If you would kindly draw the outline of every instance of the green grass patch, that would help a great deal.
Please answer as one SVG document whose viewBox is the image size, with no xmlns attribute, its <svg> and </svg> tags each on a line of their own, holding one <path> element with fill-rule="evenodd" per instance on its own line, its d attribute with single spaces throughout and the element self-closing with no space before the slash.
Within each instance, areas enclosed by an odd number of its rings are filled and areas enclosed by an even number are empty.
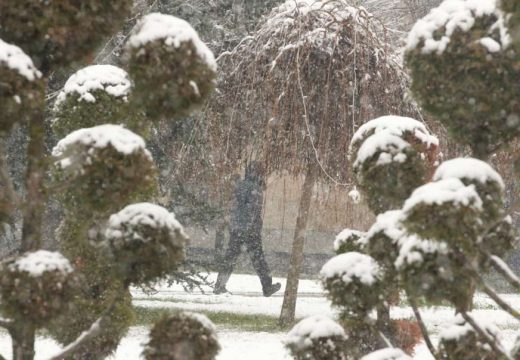
<svg viewBox="0 0 520 360">
<path fill-rule="evenodd" d="M 215 325 L 228 329 L 244 331 L 259 332 L 287 332 L 290 328 L 282 328 L 278 326 L 278 319 L 268 315 L 246 314 L 240 314 L 225 312 L 215 312 L 201 311 L 197 310 L 196 312 L 206 315 Z M 165 315 L 171 314 L 184 310 L 173 308 L 152 308 L 136 306 L 134 308 L 136 314 L 135 325 L 145 326 L 150 325 Z"/>
</svg>

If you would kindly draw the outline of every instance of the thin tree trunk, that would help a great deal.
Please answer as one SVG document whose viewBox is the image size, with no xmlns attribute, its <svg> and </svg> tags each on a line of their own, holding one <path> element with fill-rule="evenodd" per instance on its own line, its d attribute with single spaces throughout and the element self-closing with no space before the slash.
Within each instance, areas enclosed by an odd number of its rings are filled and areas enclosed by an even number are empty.
<svg viewBox="0 0 520 360">
<path fill-rule="evenodd" d="M 10 332 L 12 343 L 13 360 L 33 360 L 35 355 L 35 351 L 34 347 L 35 341 L 35 330 L 33 326 L 26 324 L 16 324 L 14 328 Z"/>
<path fill-rule="evenodd" d="M 14 222 L 14 214 L 17 202 L 17 197 L 12 180 L 9 174 L 8 164 L 7 164 L 5 148 L 3 142 L 0 142 L 0 221 L 4 221 L 13 224 Z"/>
<path fill-rule="evenodd" d="M 40 249 L 42 240 L 42 220 L 45 207 L 43 188 L 43 181 L 45 174 L 45 138 L 44 111 L 42 106 L 41 112 L 33 116 L 29 125 L 29 142 L 27 151 L 28 159 L 26 178 L 26 190 L 25 201 L 23 211 L 23 220 L 21 252 Z"/>
<path fill-rule="evenodd" d="M 284 327 L 294 322 L 296 305 L 297 293 L 303 258 L 303 252 L 304 246 L 310 207 L 311 203 L 313 188 L 316 181 L 317 172 L 314 166 L 310 165 L 307 170 L 300 199 L 299 207 L 299 211 L 296 224 L 290 262 L 290 267 L 288 273 L 283 303 L 279 320 L 279 325 Z"/>
</svg>

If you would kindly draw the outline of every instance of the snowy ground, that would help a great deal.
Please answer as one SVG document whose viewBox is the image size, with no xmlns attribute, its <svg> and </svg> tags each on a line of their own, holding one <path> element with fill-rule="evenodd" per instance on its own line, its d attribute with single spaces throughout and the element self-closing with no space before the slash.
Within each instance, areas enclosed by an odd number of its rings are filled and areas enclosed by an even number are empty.
<svg viewBox="0 0 520 360">
<path fill-rule="evenodd" d="M 270 298 L 261 297 L 260 285 L 257 276 L 243 275 L 232 275 L 227 289 L 233 294 L 213 295 L 210 288 L 205 289 L 205 293 L 199 291 L 189 294 L 184 292 L 182 288 L 177 286 L 159 286 L 157 294 L 147 295 L 137 290 L 133 291 L 135 306 L 154 308 L 175 308 L 196 311 L 267 315 L 277 317 L 281 307 L 283 292 L 277 294 Z M 244 331 L 220 325 L 218 326 L 219 338 L 223 348 L 217 360 L 231 360 L 242 359 L 246 353 L 249 360 L 279 360 L 290 359 L 282 344 L 285 333 L 277 332 L 272 333 Z M 319 283 L 311 280 L 305 280 L 300 283 L 300 291 L 297 309 L 297 318 L 317 314 L 326 314 L 334 318 L 335 314 L 324 296 Z M 476 299 L 476 308 L 475 313 L 479 319 L 491 321 L 501 329 L 504 343 L 510 347 L 520 327 L 514 319 L 500 310 L 486 297 L 479 295 Z M 131 327 L 128 334 L 118 348 L 115 359 L 125 360 L 140 359 L 139 355 L 147 338 L 148 328 L 144 326 Z M 453 311 L 445 307 L 434 307 L 421 309 L 424 318 L 435 339 L 440 327 L 453 318 Z M 54 341 L 46 338 L 39 338 L 37 342 L 37 359 L 45 359 L 58 351 L 59 347 Z M 10 342 L 6 333 L 0 333 L 0 354 L 10 357 Z M 404 307 L 397 307 L 392 310 L 392 318 L 412 318 L 411 309 Z M 425 346 L 419 344 L 414 359 L 430 359 Z M 504 295 L 505 299 L 516 308 L 520 308 L 520 295 Z M 285 285 L 284 279 L 274 279 Z"/>
</svg>

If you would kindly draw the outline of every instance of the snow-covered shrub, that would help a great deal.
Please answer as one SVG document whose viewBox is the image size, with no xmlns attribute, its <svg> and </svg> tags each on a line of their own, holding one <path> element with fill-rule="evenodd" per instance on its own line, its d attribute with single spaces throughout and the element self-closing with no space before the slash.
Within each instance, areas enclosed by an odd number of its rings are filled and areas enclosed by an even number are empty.
<svg viewBox="0 0 520 360">
<path fill-rule="evenodd" d="M 520 44 L 520 4 L 515 0 L 500 0 L 500 7 L 503 11 L 507 12 L 509 17 L 508 24 L 508 29 L 510 33 L 516 47 Z"/>
<path fill-rule="evenodd" d="M 520 91 L 520 84 L 516 79 L 520 77 L 520 69 L 516 64 L 516 53 L 510 45 L 511 39 L 506 26 L 506 18 L 503 12 L 499 9 L 497 0 L 482 0 L 476 1 L 450 0 L 444 2 L 415 24 L 408 37 L 405 58 L 412 77 L 412 92 L 423 108 L 440 120 L 459 143 L 469 145 L 476 157 L 485 158 L 501 144 L 510 140 L 520 133 L 520 103 L 517 95 Z"/>
<path fill-rule="evenodd" d="M 176 118 L 188 115 L 195 108 L 202 104 L 214 87 L 216 75 L 216 64 L 213 54 L 199 38 L 195 30 L 185 21 L 172 16 L 156 13 L 151 13 L 138 22 L 126 45 L 126 55 L 128 63 L 129 72 L 135 84 L 135 90 L 133 100 L 143 107 L 147 115 L 153 118 Z"/>
<path fill-rule="evenodd" d="M 188 239 L 181 225 L 175 218 L 174 214 L 160 206 L 148 203 L 131 204 L 110 217 L 105 234 L 105 238 L 124 279 L 134 284 L 149 283 L 175 270 L 185 257 L 185 247 Z"/>
<path fill-rule="evenodd" d="M 30 323 L 37 327 L 44 327 L 54 318 L 67 310 L 73 297 L 77 295 L 79 290 L 78 280 L 69 261 L 59 253 L 42 250 L 28 252 L 16 257 L 5 260 L 0 264 L 0 306 L 3 314 L 10 318 Z"/>
<path fill-rule="evenodd" d="M 49 64 L 64 65 L 74 61 L 85 59 L 94 51 L 99 42 L 119 28 L 128 17 L 133 4 L 132 0 L 85 0 L 81 1 L 71 0 L 49 1 L 17 0 L 17 1 L 0 1 L 0 37 L 19 46 L 32 57 L 39 60 L 37 66 L 45 64 L 48 68 Z"/>
<path fill-rule="evenodd" d="M 482 218 L 485 227 L 491 226 L 504 217 L 504 203 L 503 199 L 505 186 L 501 176 L 488 164 L 481 160 L 470 158 L 456 158 L 442 163 L 436 171 L 433 177 L 434 181 L 442 180 L 452 178 L 456 178 L 462 181 L 465 186 L 474 185 L 476 191 L 482 201 L 482 205 L 483 211 Z"/>
<path fill-rule="evenodd" d="M 289 350 L 295 360 L 345 360 L 349 358 L 345 354 L 347 337 L 343 328 L 336 322 L 325 316 L 319 315 L 315 315 L 304 319 L 297 323 L 287 335 L 285 345 Z"/>
<path fill-rule="evenodd" d="M 150 332 L 149 340 L 144 349 L 143 355 L 146 360 L 214 360 L 220 350 L 215 327 L 211 321 L 204 315 L 185 312 L 164 317 L 154 324 Z"/>
<path fill-rule="evenodd" d="M 337 255 L 349 252 L 363 252 L 364 244 L 364 237 L 365 233 L 355 230 L 347 228 L 341 231 L 336 237 L 333 244 L 334 250 Z"/>
<path fill-rule="evenodd" d="M 15 122 L 21 122 L 26 121 L 35 110 L 40 110 L 43 106 L 43 83 L 40 81 L 41 75 L 34 65 L 32 61 L 19 47 L 6 43 L 0 39 L 0 80 L 0 107 L 2 114 L 0 121 L 0 132 L 8 131 Z M 22 109 L 27 110 L 31 110 L 29 112 L 21 111 Z"/>
<path fill-rule="evenodd" d="M 58 95 L 54 107 L 54 118 L 52 122 L 52 128 L 56 135 L 61 138 L 76 130 L 109 123 L 114 124 L 122 124 L 133 130 L 140 130 L 143 125 L 140 113 L 131 111 L 128 98 L 131 90 L 131 83 L 127 73 L 123 69 L 110 65 L 92 65 L 79 70 L 69 78 Z"/>
<path fill-rule="evenodd" d="M 322 268 L 320 272 L 320 276 L 328 297 L 334 305 L 341 308 L 344 313 L 354 317 L 358 317 L 363 318 L 382 301 L 383 296 L 382 291 L 384 285 L 382 281 L 384 273 L 378 263 L 372 257 L 356 252 L 351 252 L 338 255 L 329 260 Z"/>
<path fill-rule="evenodd" d="M 429 239 L 423 239 L 416 235 L 408 235 L 399 240 L 400 249 L 399 255 L 395 262 L 396 268 L 402 285 L 412 297 L 423 297 L 430 302 L 435 303 L 447 300 L 459 307 L 464 306 L 464 301 L 472 292 L 471 281 L 468 281 L 468 275 L 463 266 L 454 256 L 446 242 Z"/>
<path fill-rule="evenodd" d="M 495 353 L 487 343 L 476 331 L 476 330 L 459 315 L 458 315 L 451 324 L 440 332 L 439 348 L 439 352 L 442 359 L 457 360 L 500 360 L 504 358 Z M 496 341 L 498 346 L 500 346 L 500 341 L 498 338 L 499 331 L 493 325 L 478 321 L 478 325 L 490 338 Z"/>
<path fill-rule="evenodd" d="M 377 350 L 361 358 L 360 360 L 411 360 L 412 358 L 404 353 L 403 351 L 397 348 L 385 348 L 383 349 Z"/>
<path fill-rule="evenodd" d="M 393 274 L 394 263 L 399 254 L 399 240 L 404 236 L 404 230 L 402 224 L 399 224 L 403 213 L 399 210 L 391 210 L 377 216 L 376 221 L 365 235 L 365 252 L 376 260 L 377 262 L 385 267 L 385 272 Z"/>
<path fill-rule="evenodd" d="M 107 124 L 75 131 L 59 141 L 52 151 L 56 161 L 56 176 L 59 181 L 70 183 L 64 195 L 69 206 L 98 211 L 116 206 L 129 201 L 136 191 L 152 191 L 155 168 L 151 155 L 146 149 L 144 140 L 139 136 L 120 126 Z"/>
<path fill-rule="evenodd" d="M 474 185 L 464 185 L 458 178 L 449 178 L 426 184 L 416 189 L 405 203 L 403 207 L 403 217 L 402 222 L 408 232 L 417 234 L 422 238 L 448 242 L 449 244 L 461 249 L 467 250 L 471 253 L 475 252 L 474 244 L 483 229 L 483 205 Z"/>
<path fill-rule="evenodd" d="M 493 255 L 502 256 L 508 253 L 512 249 L 518 247 L 519 242 L 517 230 L 513 224 L 511 216 L 506 216 L 503 220 L 499 222 L 486 233 L 478 244 L 479 247 Z"/>
<path fill-rule="evenodd" d="M 428 132 L 424 125 L 413 119 L 394 116 L 388 116 L 373 120 L 361 126 L 354 135 L 351 144 L 351 156 L 355 159 L 353 167 L 357 177 L 357 183 L 364 193 L 371 210 L 377 213 L 400 208 L 405 200 L 415 188 L 428 181 L 431 175 L 437 154 L 438 140 Z"/>
</svg>

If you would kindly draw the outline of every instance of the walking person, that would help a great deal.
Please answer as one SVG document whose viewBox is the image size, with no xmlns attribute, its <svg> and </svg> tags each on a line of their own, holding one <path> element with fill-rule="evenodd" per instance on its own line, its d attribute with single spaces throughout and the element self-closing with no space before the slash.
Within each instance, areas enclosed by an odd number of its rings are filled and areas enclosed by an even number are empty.
<svg viewBox="0 0 520 360">
<path fill-rule="evenodd" d="M 281 284 L 277 283 L 273 284 L 269 267 L 266 261 L 262 246 L 262 233 L 263 221 L 262 217 L 263 199 L 263 193 L 265 185 L 263 173 L 260 164 L 256 162 L 253 162 L 246 167 L 244 179 L 238 181 L 235 187 L 234 198 L 234 206 L 232 210 L 230 225 L 229 224 L 230 238 L 228 248 L 222 262 L 213 293 L 218 294 L 227 292 L 226 287 L 227 282 L 237 262 L 243 246 L 245 246 L 255 270 L 260 279 L 264 296 L 268 297 L 281 289 Z"/>
</svg>

